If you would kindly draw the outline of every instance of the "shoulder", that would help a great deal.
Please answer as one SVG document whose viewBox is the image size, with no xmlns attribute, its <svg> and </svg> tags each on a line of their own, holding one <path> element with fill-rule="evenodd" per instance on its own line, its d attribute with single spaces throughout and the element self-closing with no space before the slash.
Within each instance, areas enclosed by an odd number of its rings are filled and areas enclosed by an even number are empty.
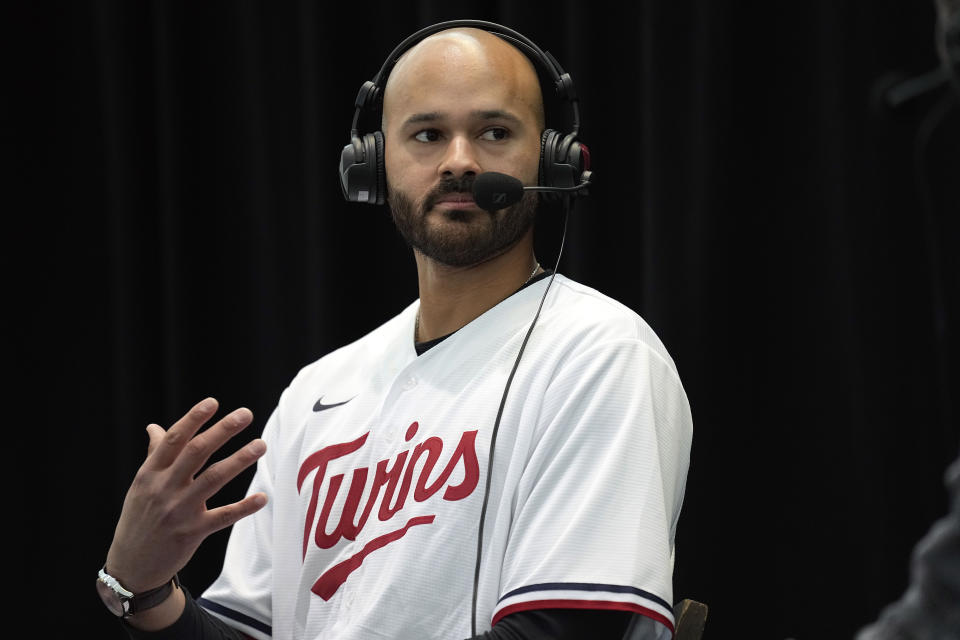
<svg viewBox="0 0 960 640">
<path fill-rule="evenodd" d="M 388 321 L 353 342 L 341 347 L 302 367 L 295 376 L 281 398 L 281 402 L 299 402 L 299 395 L 304 394 L 303 402 L 314 402 L 318 393 L 327 393 L 324 403 L 343 400 L 339 395 L 350 394 L 369 383 L 370 378 L 389 370 L 398 369 L 415 356 L 412 337 L 413 321 L 417 306 L 414 302 Z"/>
<path fill-rule="evenodd" d="M 542 316 L 545 338 L 556 345 L 565 344 L 575 353 L 608 349 L 616 349 L 628 345 L 642 349 L 662 361 L 676 374 L 676 367 L 664 344 L 647 322 L 636 312 L 625 305 L 593 288 L 558 274 L 552 286 L 557 289 L 548 294 Z"/>
</svg>

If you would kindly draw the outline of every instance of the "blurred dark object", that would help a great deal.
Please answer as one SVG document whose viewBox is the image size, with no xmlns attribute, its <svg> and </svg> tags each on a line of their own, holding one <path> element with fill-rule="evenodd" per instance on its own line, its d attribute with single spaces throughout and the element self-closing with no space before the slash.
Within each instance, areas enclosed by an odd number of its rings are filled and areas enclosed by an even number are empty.
<svg viewBox="0 0 960 640">
<path fill-rule="evenodd" d="M 937 20 L 935 32 L 935 41 L 940 63 L 938 67 L 917 76 L 905 78 L 899 75 L 886 76 L 878 81 L 875 93 L 886 108 L 897 109 L 916 99 L 930 94 L 949 85 L 960 95 L 960 0 L 937 0 Z"/>
<path fill-rule="evenodd" d="M 912 559 L 910 585 L 902 598 L 884 609 L 879 619 L 858 634 L 857 640 L 885 640 L 904 639 L 948 640 L 960 638 L 960 457 L 946 471 L 945 481 L 952 497 L 950 513 L 936 523 L 915 548 Z"/>
<path fill-rule="evenodd" d="M 674 606 L 674 614 L 676 625 L 674 640 L 698 640 L 702 637 L 708 612 L 708 605 L 689 599 L 683 599 Z"/>
<path fill-rule="evenodd" d="M 945 472 L 945 483 L 951 497 L 950 512 L 937 522 L 913 550 L 909 586 L 901 598 L 884 609 L 877 621 L 860 631 L 856 640 L 881 640 L 910 639 L 947 640 L 960 638 L 960 457 Z M 924 120 L 918 131 L 915 147 L 915 162 L 918 180 L 930 220 L 937 205 L 929 184 L 934 181 L 955 186 L 957 171 L 947 163 L 927 163 L 925 159 L 934 139 L 956 149 L 960 136 L 943 125 L 951 111 L 955 110 L 960 92 L 960 0 L 936 0 L 937 11 L 936 44 L 941 63 L 938 68 L 925 74 L 893 85 L 882 93 L 886 106 L 896 108 L 942 86 L 952 85 L 953 95 L 942 98 Z M 952 215 L 943 221 L 955 223 L 960 207 L 956 207 L 957 190 L 952 186 L 949 190 L 953 201 L 944 205 L 943 210 L 952 209 Z M 947 321 L 942 316 L 937 333 L 944 339 Z M 939 283 L 942 295 L 949 280 L 941 278 Z M 939 273 L 946 274 L 945 263 L 939 262 Z M 940 316 L 946 315 L 948 310 L 940 304 Z M 940 295 L 941 304 L 946 296 Z"/>
</svg>

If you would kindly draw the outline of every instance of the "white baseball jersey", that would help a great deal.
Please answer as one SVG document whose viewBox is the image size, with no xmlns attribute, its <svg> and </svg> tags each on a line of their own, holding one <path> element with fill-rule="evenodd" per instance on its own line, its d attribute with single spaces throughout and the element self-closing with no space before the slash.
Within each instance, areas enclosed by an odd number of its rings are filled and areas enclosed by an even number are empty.
<svg viewBox="0 0 960 640">
<path fill-rule="evenodd" d="M 413 341 L 417 302 L 371 333 L 302 369 L 286 390 L 263 432 L 269 448 L 259 463 L 250 491 L 268 494 L 268 506 L 233 526 L 222 573 L 199 603 L 231 625 L 256 638 L 345 640 L 469 638 L 478 530 L 493 426 L 508 375 L 549 279 L 543 279 L 509 297 L 419 357 Z M 549 608 L 617 609 L 636 613 L 635 631 L 653 639 L 672 636 L 672 558 L 675 529 L 684 493 L 692 433 L 689 406 L 673 362 L 651 328 L 634 312 L 592 289 L 557 274 L 510 390 L 496 440 L 479 583 L 477 630 L 482 633 L 510 612 Z"/>
</svg>

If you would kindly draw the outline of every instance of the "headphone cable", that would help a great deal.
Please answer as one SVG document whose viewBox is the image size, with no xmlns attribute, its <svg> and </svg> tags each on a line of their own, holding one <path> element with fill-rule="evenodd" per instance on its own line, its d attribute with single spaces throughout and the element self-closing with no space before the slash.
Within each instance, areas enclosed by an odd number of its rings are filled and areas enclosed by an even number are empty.
<svg viewBox="0 0 960 640">
<path fill-rule="evenodd" d="M 539 317 L 546 298 L 557 272 L 565 242 L 572 197 L 568 195 L 563 197 L 564 207 L 563 230 L 560 247 L 554 269 L 542 296 L 537 311 L 525 336 L 505 386 L 491 435 L 484 494 L 478 530 L 477 549 L 472 600 L 471 623 L 471 637 L 477 636 L 477 607 L 479 580 L 482 552 L 484 523 L 489 499 L 496 440 L 508 393 L 526 346 Z"/>
</svg>

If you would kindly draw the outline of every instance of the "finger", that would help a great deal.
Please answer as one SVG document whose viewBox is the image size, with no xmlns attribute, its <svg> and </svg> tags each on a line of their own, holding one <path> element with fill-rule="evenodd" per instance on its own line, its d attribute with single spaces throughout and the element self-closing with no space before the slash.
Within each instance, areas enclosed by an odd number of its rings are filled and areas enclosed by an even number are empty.
<svg viewBox="0 0 960 640">
<path fill-rule="evenodd" d="M 227 458 L 212 465 L 196 478 L 190 492 L 193 500 L 202 501 L 208 500 L 241 472 L 256 462 L 266 451 L 266 443 L 260 439 L 255 439 Z"/>
<path fill-rule="evenodd" d="M 204 516 L 205 536 L 230 526 L 242 519 L 260 510 L 267 502 L 267 497 L 265 493 L 253 494 L 238 502 L 220 507 L 207 511 Z"/>
<path fill-rule="evenodd" d="M 157 447 L 164 436 L 165 432 L 158 424 L 151 424 L 146 427 L 149 440 L 147 454 L 148 458 Z"/>
<path fill-rule="evenodd" d="M 185 415 L 166 431 L 161 441 L 157 446 L 153 454 L 147 461 L 146 465 L 158 468 L 165 468 L 173 462 L 198 430 L 215 412 L 218 406 L 217 400 L 211 398 L 207 398 L 190 409 Z"/>
<path fill-rule="evenodd" d="M 247 408 L 239 408 L 227 415 L 186 444 L 178 457 L 171 465 L 172 479 L 187 482 L 191 480 L 207 461 L 209 457 L 231 438 L 251 423 L 253 419 L 252 413 Z"/>
</svg>

